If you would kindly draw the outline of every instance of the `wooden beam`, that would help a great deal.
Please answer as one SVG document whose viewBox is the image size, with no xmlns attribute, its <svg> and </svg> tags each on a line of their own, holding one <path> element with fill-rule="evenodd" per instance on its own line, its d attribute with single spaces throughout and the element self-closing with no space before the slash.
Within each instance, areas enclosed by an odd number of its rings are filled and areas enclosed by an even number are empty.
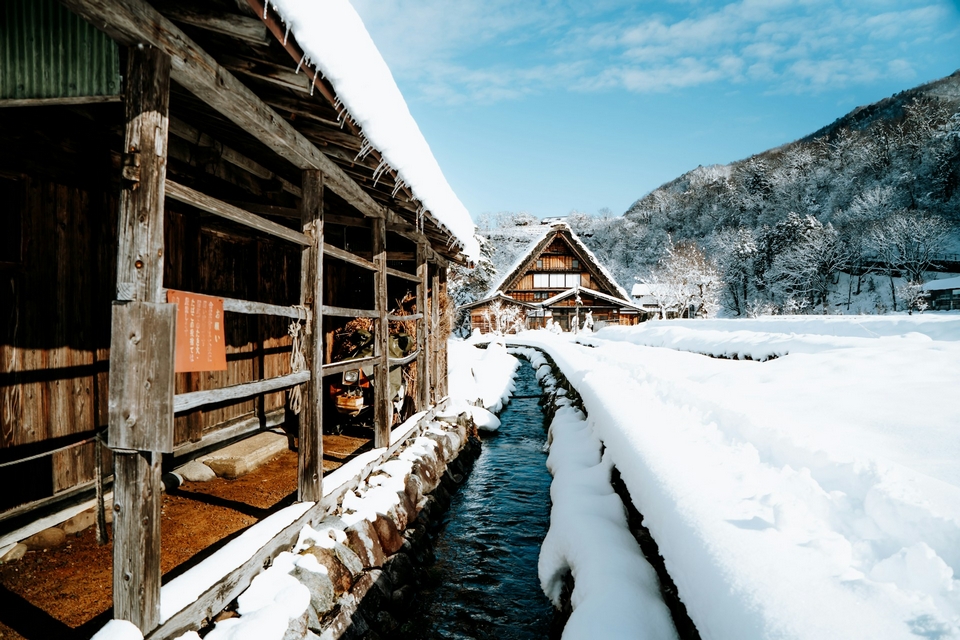
<svg viewBox="0 0 960 640">
<path fill-rule="evenodd" d="M 174 117 L 170 117 L 170 133 L 200 148 L 213 150 L 217 157 L 261 179 L 277 181 L 285 191 L 297 197 L 301 197 L 301 189 L 284 178 L 237 151 L 221 143 L 211 136 L 202 132 L 189 124 Z"/>
<path fill-rule="evenodd" d="M 261 21 L 255 18 L 236 14 L 219 12 L 214 14 L 199 11 L 196 7 L 184 5 L 165 7 L 163 11 L 164 15 L 174 21 L 235 38 L 251 44 L 261 46 L 269 44 L 268 31 Z"/>
<path fill-rule="evenodd" d="M 170 55 L 173 61 L 172 78 L 210 106 L 259 140 L 279 155 L 301 169 L 319 169 L 325 174 L 325 185 L 365 215 L 378 218 L 386 216 L 384 207 L 379 204 L 312 143 L 195 43 L 179 28 L 143 0 L 62 0 L 63 4 L 121 43 L 134 46 L 140 43 L 156 47 Z"/>
<path fill-rule="evenodd" d="M 419 282 L 419 277 L 415 274 L 411 274 L 400 270 L 387 267 L 386 272 L 388 275 L 415 282 Z"/>
<path fill-rule="evenodd" d="M 248 212 L 183 185 L 168 180 L 166 184 L 166 196 L 213 214 L 244 225 L 265 233 L 308 247 L 312 241 L 308 236 L 284 226 Z"/>
<path fill-rule="evenodd" d="M 417 273 L 420 279 L 416 290 L 417 302 L 417 312 L 423 316 L 424 320 L 418 322 L 417 337 L 418 356 L 417 363 L 417 407 L 418 411 L 424 411 L 430 402 L 429 391 L 430 380 L 428 363 L 429 343 L 426 318 L 430 317 L 427 305 L 429 281 L 428 279 L 427 244 L 421 241 L 417 245 L 416 255 L 417 265 Z"/>
<path fill-rule="evenodd" d="M 375 263 L 365 259 L 355 254 L 325 243 L 323 247 L 323 253 L 330 256 L 372 271 L 376 271 L 378 267 Z"/>
<path fill-rule="evenodd" d="M 332 375 L 350 370 L 359 369 L 369 364 L 379 362 L 379 356 L 371 356 L 364 358 L 359 358 L 347 361 L 329 364 L 324 364 L 322 368 L 322 376 Z"/>
<path fill-rule="evenodd" d="M 114 617 L 130 621 L 147 633 L 160 623 L 160 562 L 161 450 L 173 442 L 172 399 L 173 389 L 173 330 L 176 309 L 166 303 L 163 292 L 164 244 L 164 201 L 171 59 L 164 51 L 149 47 L 131 47 L 128 51 L 125 103 L 126 123 L 122 185 L 119 209 L 117 275 L 117 298 L 134 302 L 114 307 L 109 396 L 109 440 L 114 452 L 114 506 L 113 589 Z M 152 446 L 153 452 L 137 452 L 132 448 Z"/>
<path fill-rule="evenodd" d="M 118 102 L 122 99 L 120 95 L 110 95 L 106 96 L 86 96 L 43 98 L 0 99 L 0 108 L 11 107 L 27 107 L 46 106 L 69 105 L 79 105 Z"/>
<path fill-rule="evenodd" d="M 310 371 L 302 371 L 272 378 L 218 388 L 180 394 L 175 395 L 173 407 L 175 412 L 179 413 L 207 405 L 242 399 L 291 387 L 309 381 L 311 377 Z"/>
<path fill-rule="evenodd" d="M 267 205 L 243 201 L 227 200 L 228 203 L 239 208 L 258 215 L 266 215 L 280 217 L 293 220 L 300 220 L 300 211 L 298 208 L 273 205 Z"/>
<path fill-rule="evenodd" d="M 301 345 L 307 371 L 315 373 L 309 382 L 302 386 L 302 402 L 299 425 L 298 464 L 298 500 L 319 502 L 322 497 L 322 461 L 323 381 L 320 373 L 323 361 L 323 326 L 322 322 L 323 266 L 323 174 L 315 170 L 304 170 L 302 175 L 303 197 L 301 203 L 303 233 L 312 239 L 313 243 L 302 251 L 301 288 L 300 304 L 313 311 L 305 330 Z"/>
<path fill-rule="evenodd" d="M 379 317 L 379 312 L 376 310 L 368 310 L 348 308 L 326 305 L 322 305 L 322 313 L 329 316 L 338 317 L 358 318 L 361 317 L 375 318 Z"/>
<path fill-rule="evenodd" d="M 389 372 L 389 337 L 388 306 L 388 288 L 386 266 L 386 233 L 385 222 L 381 219 L 375 222 L 372 232 L 373 250 L 373 261 L 377 268 L 374 279 L 375 285 L 375 306 L 378 316 L 374 323 L 375 331 L 375 355 L 379 356 L 379 362 L 375 365 L 374 382 L 374 417 L 375 447 L 386 447 L 389 443 L 389 436 L 392 419 L 392 405 L 390 397 Z"/>
<path fill-rule="evenodd" d="M 437 343 L 438 349 L 435 385 L 438 393 L 436 403 L 448 395 L 447 328 L 440 310 L 441 303 L 446 296 L 447 284 L 447 267 L 438 265 L 437 313 L 438 323 L 438 330 Z"/>
<path fill-rule="evenodd" d="M 279 65 L 263 60 L 253 60 L 235 56 L 223 55 L 220 60 L 221 64 L 232 72 L 242 74 L 290 90 L 309 95 L 311 84 L 310 80 L 306 73 L 296 73 L 294 68 Z"/>
</svg>

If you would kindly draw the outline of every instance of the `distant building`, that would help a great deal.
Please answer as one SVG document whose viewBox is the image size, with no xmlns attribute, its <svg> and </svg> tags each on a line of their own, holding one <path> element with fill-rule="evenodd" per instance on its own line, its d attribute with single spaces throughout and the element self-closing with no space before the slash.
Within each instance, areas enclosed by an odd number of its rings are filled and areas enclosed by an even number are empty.
<svg viewBox="0 0 960 640">
<path fill-rule="evenodd" d="M 933 310 L 960 310 L 960 277 L 953 277 L 929 282 L 923 285 L 924 291 L 928 292 L 930 307 Z"/>
<path fill-rule="evenodd" d="M 653 314 L 631 301 L 627 293 L 613 278 L 566 223 L 553 223 L 531 246 L 484 298 L 461 307 L 470 311 L 471 327 L 486 332 L 496 330 L 493 309 L 511 309 L 513 314 L 522 314 L 524 319 L 521 325 L 526 328 L 543 328 L 552 320 L 564 330 L 569 330 L 575 324 L 582 327 L 589 311 L 595 325 L 610 324 L 637 324 Z"/>
</svg>

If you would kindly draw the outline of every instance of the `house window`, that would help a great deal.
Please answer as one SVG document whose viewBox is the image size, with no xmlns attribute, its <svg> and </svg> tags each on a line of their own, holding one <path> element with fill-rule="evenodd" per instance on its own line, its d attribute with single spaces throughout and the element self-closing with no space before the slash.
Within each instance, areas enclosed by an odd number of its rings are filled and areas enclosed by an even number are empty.
<svg viewBox="0 0 960 640">
<path fill-rule="evenodd" d="M 543 267 L 543 261 L 542 259 L 538 259 L 536 262 L 536 268 L 538 269 L 542 269 Z"/>
<path fill-rule="evenodd" d="M 579 269 L 579 263 L 578 259 L 574 258 L 571 263 L 571 268 L 574 269 Z"/>
<path fill-rule="evenodd" d="M 567 289 L 581 284 L 581 274 L 559 273 L 551 273 L 547 274 L 533 274 L 533 284 L 534 288 Z"/>
</svg>

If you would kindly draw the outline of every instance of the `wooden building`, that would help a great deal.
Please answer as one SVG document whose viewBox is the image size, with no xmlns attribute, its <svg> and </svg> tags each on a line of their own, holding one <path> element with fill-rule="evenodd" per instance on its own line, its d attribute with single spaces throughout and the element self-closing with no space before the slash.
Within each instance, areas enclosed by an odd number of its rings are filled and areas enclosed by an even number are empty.
<svg viewBox="0 0 960 640">
<path fill-rule="evenodd" d="M 277 11 L 260 0 L 197 0 L 7 0 L 0 11 L 0 220 L 0 484 L 0 550 L 41 515 L 48 517 L 112 487 L 114 518 L 114 617 L 131 621 L 152 637 L 165 637 L 160 625 L 160 473 L 197 452 L 282 423 L 295 433 L 299 454 L 298 500 L 319 503 L 322 497 L 322 425 L 332 412 L 325 382 L 360 363 L 374 368 L 376 447 L 387 446 L 395 409 L 387 390 L 389 370 L 416 371 L 417 387 L 409 391 L 416 409 L 424 409 L 446 395 L 446 266 L 467 261 L 465 234 L 452 232 L 451 219 L 466 212 L 436 211 L 381 154 L 329 80 L 306 60 L 307 53 Z M 195 337 L 184 318 L 194 304 L 206 310 L 188 320 L 211 330 L 202 347 L 223 355 L 222 367 L 201 363 L 187 372 L 174 355 Z M 348 362 L 338 361 L 336 336 L 359 317 L 375 334 L 371 355 Z M 390 357 L 390 336 L 400 325 L 415 338 L 415 349 L 403 358 Z M 203 601 L 208 610 L 237 592 L 235 584 Z"/>
<path fill-rule="evenodd" d="M 588 313 L 596 324 L 634 324 L 646 320 L 649 313 L 631 301 L 628 295 L 565 222 L 557 222 L 550 225 L 484 298 L 463 306 L 470 313 L 471 327 L 482 332 L 501 331 L 513 332 L 517 326 L 529 329 L 546 327 L 551 321 L 567 332 L 574 325 L 583 326 Z M 505 315 L 512 318 L 519 316 L 522 320 L 521 324 L 496 322 Z"/>
</svg>

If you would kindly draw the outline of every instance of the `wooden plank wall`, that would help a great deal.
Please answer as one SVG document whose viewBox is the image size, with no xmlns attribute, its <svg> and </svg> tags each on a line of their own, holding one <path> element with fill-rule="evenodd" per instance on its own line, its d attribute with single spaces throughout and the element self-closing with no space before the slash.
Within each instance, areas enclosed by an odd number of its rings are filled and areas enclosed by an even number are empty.
<svg viewBox="0 0 960 640">
<path fill-rule="evenodd" d="M 19 264 L 7 266 L 0 274 L 0 309 L 3 316 L 0 331 L 0 447 L 9 458 L 21 457 L 46 448 L 37 444 L 45 441 L 68 444 L 106 424 L 106 354 L 109 344 L 110 289 L 114 281 L 115 257 L 103 248 L 115 246 L 115 197 L 103 192 L 93 192 L 41 178 L 23 176 L 15 181 L 18 198 L 6 215 L 20 218 L 21 248 Z M 0 510 L 66 489 L 93 479 L 94 447 L 91 443 L 55 454 L 49 459 L 0 470 L 0 483 L 8 473 L 21 480 L 16 485 L 24 491 L 2 492 Z"/>
</svg>

